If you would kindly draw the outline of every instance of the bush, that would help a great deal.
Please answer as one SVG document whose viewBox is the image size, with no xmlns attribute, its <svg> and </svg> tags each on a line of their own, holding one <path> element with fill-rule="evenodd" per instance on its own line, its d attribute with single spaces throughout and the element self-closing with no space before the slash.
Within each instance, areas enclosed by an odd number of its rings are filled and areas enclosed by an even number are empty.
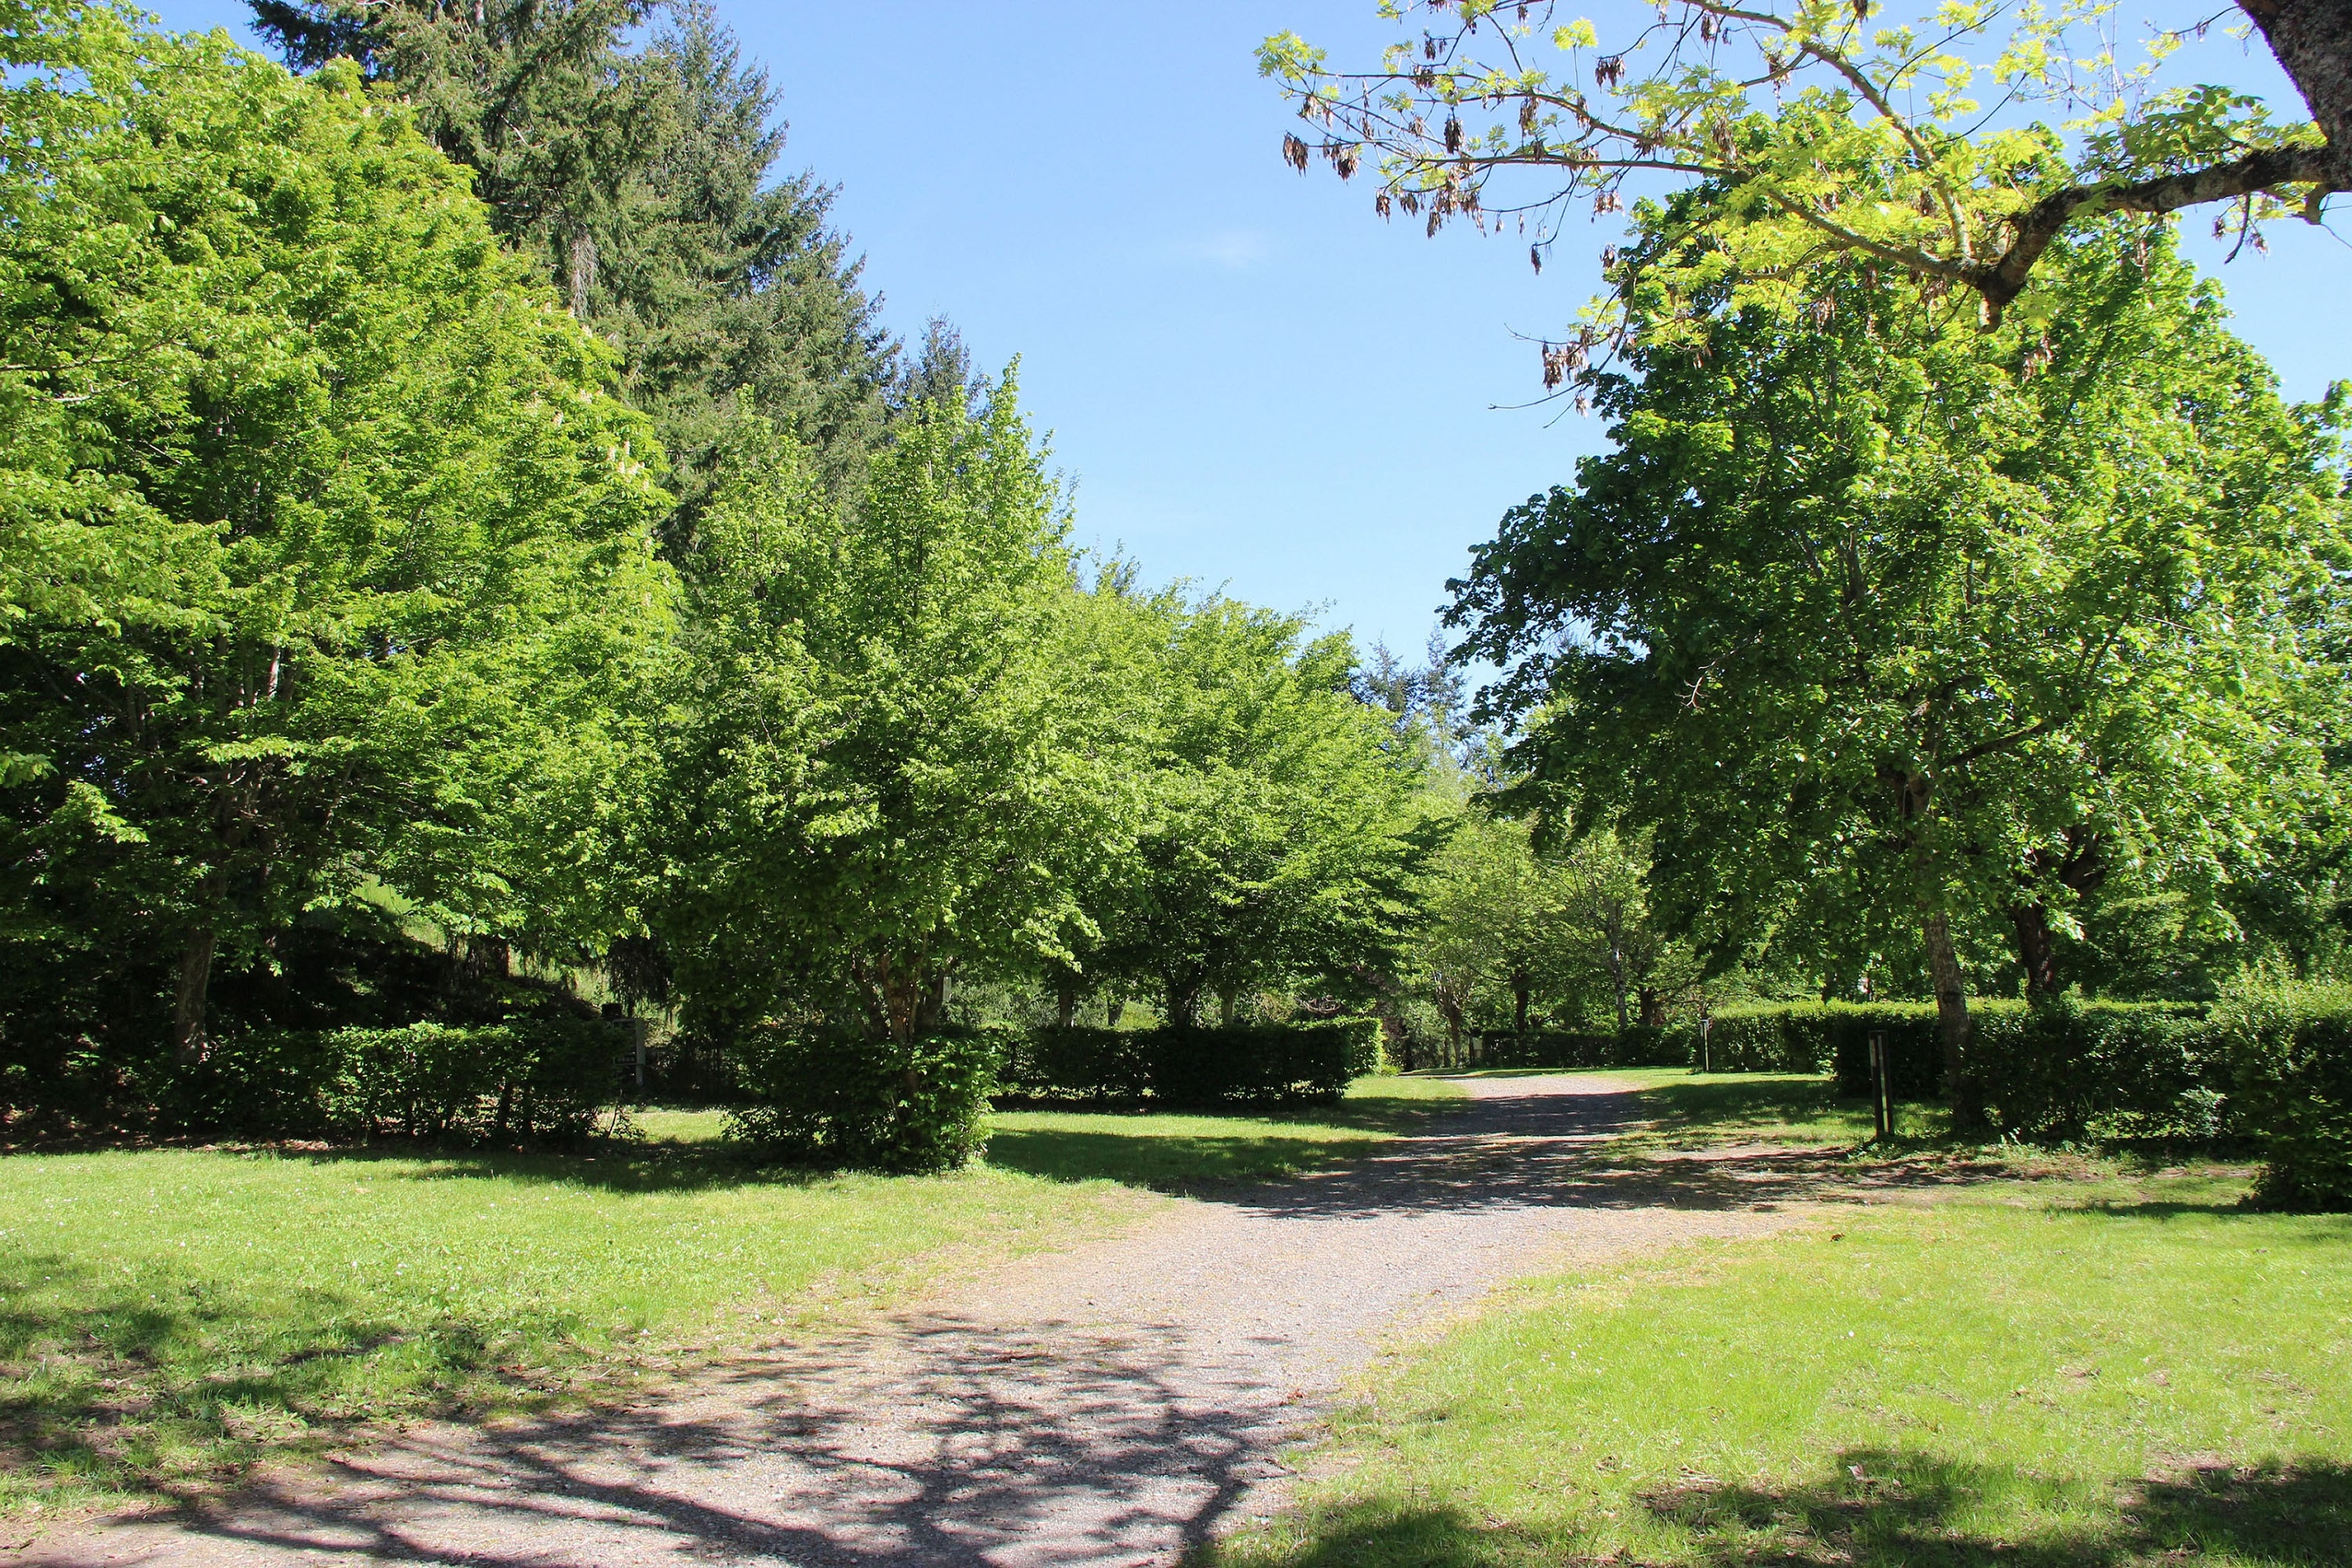
<svg viewBox="0 0 2352 1568">
<path fill-rule="evenodd" d="M 2053 1142 L 2087 1138 L 2210 1140 L 2222 1132 L 2229 1079 L 2200 1009 L 2183 1005 L 2083 1004 L 2063 997 L 2032 1009 L 2012 1006 L 1981 1011 L 1975 1018 L 1966 1067 L 1996 1128 L 2028 1142 Z"/>
<path fill-rule="evenodd" d="M 1355 1078 L 1381 1070 L 1381 1027 L 1376 1018 L 1361 1017 L 1271 1025 L 1127 1032 L 1082 1028 L 1045 1030 L 1017 1042 L 1005 1065 L 1005 1088 L 1025 1095 L 1104 1101 L 1153 1100 L 1181 1106 L 1282 1105 L 1338 1100 Z"/>
<path fill-rule="evenodd" d="M 328 1031 L 257 1031 L 217 1042 L 206 1061 L 181 1073 L 162 1097 L 172 1120 L 189 1130 L 251 1136 L 372 1137 L 389 1131 L 410 1136 L 474 1140 L 568 1139 L 585 1135 L 618 1094 L 626 1031 L 609 1023 L 520 1018 L 498 1025 L 461 1026 L 424 1023 L 397 1028 L 349 1028 Z"/>
<path fill-rule="evenodd" d="M 729 1111 L 729 1133 L 770 1156 L 803 1163 L 917 1173 L 957 1169 L 985 1145 L 987 1108 L 1009 1040 L 1003 1031 L 965 1030 L 924 1037 L 904 1045 L 827 1037 L 805 1037 L 777 1027 L 751 1031 L 738 1049 L 738 1071 L 750 1100 Z"/>
<path fill-rule="evenodd" d="M 1560 1032 L 1489 1033 L 1478 1037 L 1477 1065 L 1497 1068 L 1549 1068 L 1565 1070 L 1625 1067 L 1685 1066 L 1691 1060 L 1691 1047 L 1684 1030 L 1631 1027 L 1616 1035 Z"/>
<path fill-rule="evenodd" d="M 2264 1160 L 2255 1201 L 2272 1207 L 2338 1210 L 2352 1208 L 2352 989 L 2311 987 L 2235 1000 L 2216 1007 L 2210 1027 L 2214 1055 L 2225 1064 L 2233 1093 L 2233 1125 L 2255 1142 Z"/>
<path fill-rule="evenodd" d="M 1150 1092 L 1152 1078 L 1151 1046 L 1157 1033 L 1081 1027 L 1044 1029 L 1015 1037 L 1002 1069 L 1002 1087 L 1018 1093 L 1043 1098 L 1070 1098 L 1097 1101 L 1139 1101 Z"/>
</svg>

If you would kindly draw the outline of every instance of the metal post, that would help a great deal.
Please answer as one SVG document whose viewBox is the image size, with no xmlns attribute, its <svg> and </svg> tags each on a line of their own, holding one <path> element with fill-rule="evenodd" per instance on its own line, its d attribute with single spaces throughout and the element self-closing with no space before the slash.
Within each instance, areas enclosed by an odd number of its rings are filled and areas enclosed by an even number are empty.
<svg viewBox="0 0 2352 1568">
<path fill-rule="evenodd" d="M 1884 1029 L 1872 1031 L 1868 1037 L 1875 1137 L 1880 1140 L 1887 1139 L 1892 1130 L 1892 1110 L 1890 1077 L 1887 1058 L 1887 1034 Z"/>
<path fill-rule="evenodd" d="M 1700 1023 L 1701 1032 L 1702 1058 L 1700 1068 L 1702 1073 L 1711 1073 L 1711 1013 L 1706 1003 L 1702 1000 Z"/>
</svg>

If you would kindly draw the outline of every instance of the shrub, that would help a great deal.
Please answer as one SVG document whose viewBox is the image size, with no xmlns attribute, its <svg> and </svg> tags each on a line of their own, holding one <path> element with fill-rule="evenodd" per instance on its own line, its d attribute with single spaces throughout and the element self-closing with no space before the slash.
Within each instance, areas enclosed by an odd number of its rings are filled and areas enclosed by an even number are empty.
<svg viewBox="0 0 2352 1568">
<path fill-rule="evenodd" d="M 1684 1066 L 1691 1059 L 1691 1046 L 1683 1030 L 1632 1027 L 1617 1034 L 1557 1032 L 1489 1033 L 1478 1037 L 1478 1066 L 1503 1068 L 1549 1068 L 1566 1070 L 1619 1067 Z"/>
<path fill-rule="evenodd" d="M 349 1028 L 328 1031 L 257 1031 L 218 1042 L 206 1061 L 180 1074 L 164 1097 L 172 1120 L 191 1130 L 253 1136 L 373 1137 L 387 1131 L 419 1137 L 483 1140 L 575 1138 L 586 1134 L 617 1095 L 626 1032 L 610 1023 L 519 1018 L 499 1024 L 465 1026 L 421 1024 L 394 1028 Z"/>
<path fill-rule="evenodd" d="M 2090 1138 L 2180 1138 L 2207 1141 L 2222 1132 L 2228 1079 L 2199 1008 L 2179 1005 L 2084 1004 L 2063 997 L 2030 1009 L 2013 1006 L 1984 1010 L 1975 1017 L 1967 1065 L 1994 1126 L 2022 1140 L 2048 1142 Z"/>
<path fill-rule="evenodd" d="M 1151 1033 L 1087 1027 L 1045 1029 L 1015 1037 L 1007 1051 L 1001 1075 L 1002 1088 L 1024 1095 L 1114 1101 L 1139 1100 L 1151 1090 Z"/>
<path fill-rule="evenodd" d="M 2210 1027 L 2213 1051 L 2226 1065 L 2233 1096 L 2233 1125 L 2258 1146 L 2264 1162 L 2255 1197 L 2264 1206 L 2334 1210 L 2352 1208 L 2352 987 L 2308 987 L 2231 1001 L 2215 1008 Z"/>
<path fill-rule="evenodd" d="M 954 1169 L 965 1163 L 986 1142 L 986 1111 L 1009 1039 L 1003 1031 L 965 1030 L 923 1037 L 904 1045 L 828 1037 L 806 1037 L 772 1026 L 751 1032 L 738 1052 L 739 1073 L 750 1100 L 729 1112 L 730 1134 L 772 1157 L 804 1163 L 913 1173 Z"/>
</svg>

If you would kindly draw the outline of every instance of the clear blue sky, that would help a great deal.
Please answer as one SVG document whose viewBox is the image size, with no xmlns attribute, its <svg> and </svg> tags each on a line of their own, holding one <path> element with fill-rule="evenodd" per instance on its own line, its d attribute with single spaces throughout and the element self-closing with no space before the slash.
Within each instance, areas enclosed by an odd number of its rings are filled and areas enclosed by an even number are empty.
<svg viewBox="0 0 2352 1568">
<path fill-rule="evenodd" d="M 1193 0 L 1106 5 L 880 0 L 864 5 L 719 0 L 721 14 L 773 74 L 791 129 L 786 161 L 842 187 L 836 210 L 902 335 L 936 312 L 952 318 L 986 366 L 1021 355 L 1024 401 L 1075 481 L 1081 539 L 1126 546 L 1153 579 L 1182 575 L 1279 608 L 1326 605 L 1325 621 L 1415 652 L 1432 627 L 1444 583 L 1509 505 L 1558 480 L 1602 437 L 1596 420 L 1499 408 L 1539 392 L 1536 350 L 1512 335 L 1557 331 L 1594 288 L 1593 255 L 1613 234 L 1567 235 L 1539 279 L 1518 243 L 1378 222 L 1366 184 L 1292 173 L 1277 156 L 1291 115 L 1254 69 L 1256 41 L 1286 27 L 1330 47 L 1337 60 L 1370 60 L 1383 39 L 1368 0 Z M 2352 370 L 2352 247 L 2330 234 L 2291 222 L 2274 227 L 2269 257 L 2247 255 L 2221 271 L 2243 333 L 2273 357 L 2291 395 L 2308 397 Z M 247 12 L 233 0 L 177 0 L 158 7 L 167 26 L 242 27 Z M 2231 57 L 2225 79 L 2263 88 L 2285 111 L 2292 94 L 2265 55 L 2248 62 Z"/>
</svg>

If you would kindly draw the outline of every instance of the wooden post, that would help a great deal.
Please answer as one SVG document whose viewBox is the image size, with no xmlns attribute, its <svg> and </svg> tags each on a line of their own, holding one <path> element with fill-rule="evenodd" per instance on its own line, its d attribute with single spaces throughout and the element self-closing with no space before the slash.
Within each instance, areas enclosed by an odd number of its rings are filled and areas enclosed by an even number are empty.
<svg viewBox="0 0 2352 1568">
<path fill-rule="evenodd" d="M 630 1029 L 633 1040 L 635 1087 L 641 1098 L 645 1089 L 647 1032 L 647 1021 L 641 1017 L 631 1017 Z"/>
<path fill-rule="evenodd" d="M 1891 1134 L 1893 1119 L 1886 1030 L 1872 1030 L 1868 1037 L 1873 1104 L 1876 1140 L 1885 1140 Z"/>
</svg>

